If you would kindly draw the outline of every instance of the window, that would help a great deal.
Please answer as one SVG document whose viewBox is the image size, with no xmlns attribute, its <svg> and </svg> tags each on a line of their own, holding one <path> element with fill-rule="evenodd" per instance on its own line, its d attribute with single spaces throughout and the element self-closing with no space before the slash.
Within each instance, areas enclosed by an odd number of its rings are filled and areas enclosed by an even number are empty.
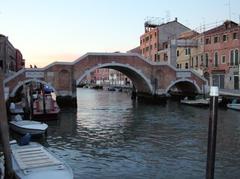
<svg viewBox="0 0 240 179">
<path fill-rule="evenodd" d="M 185 55 L 190 55 L 191 53 L 191 49 L 190 48 L 186 48 L 185 51 Z"/>
<path fill-rule="evenodd" d="M 179 68 L 179 64 L 177 64 L 177 68 Z"/>
<path fill-rule="evenodd" d="M 150 52 L 152 49 L 152 45 L 150 45 Z"/>
<path fill-rule="evenodd" d="M 140 40 L 140 44 L 142 44 L 142 40 Z"/>
<path fill-rule="evenodd" d="M 206 52 L 205 57 L 205 64 L 207 68 L 208 66 L 208 60 L 209 62 L 208 58 L 208 54 Z"/>
<path fill-rule="evenodd" d="M 185 69 L 188 69 L 188 63 L 185 63 Z"/>
<path fill-rule="evenodd" d="M 149 36 L 146 37 L 146 43 L 149 39 Z"/>
<path fill-rule="evenodd" d="M 235 51 L 231 50 L 230 55 L 230 66 L 233 66 L 234 62 L 234 52 Z"/>
<path fill-rule="evenodd" d="M 154 48 L 156 49 L 157 48 L 157 44 L 155 42 L 154 44 Z"/>
<path fill-rule="evenodd" d="M 194 58 L 192 56 L 192 68 L 194 65 Z"/>
<path fill-rule="evenodd" d="M 150 41 L 152 39 L 152 35 L 150 35 Z"/>
<path fill-rule="evenodd" d="M 201 63 L 203 63 L 203 55 L 201 55 Z"/>
<path fill-rule="evenodd" d="M 205 44 L 210 44 L 210 40 L 211 39 L 207 38 Z"/>
<path fill-rule="evenodd" d="M 196 67 L 198 67 L 198 56 L 196 56 Z"/>
<path fill-rule="evenodd" d="M 237 39 L 237 33 L 235 33 L 237 32 L 233 33 L 233 39 Z"/>
<path fill-rule="evenodd" d="M 218 36 L 214 37 L 214 43 L 217 43 L 218 41 Z"/>
<path fill-rule="evenodd" d="M 238 58 L 239 54 L 238 56 L 238 50 L 236 48 L 235 53 L 235 65 L 238 65 L 239 63 L 239 56 Z"/>
<path fill-rule="evenodd" d="M 179 50 L 177 50 L 177 58 L 179 55 Z"/>
<path fill-rule="evenodd" d="M 154 33 L 155 37 L 157 36 L 157 32 Z"/>
<path fill-rule="evenodd" d="M 223 35 L 223 40 L 224 42 L 227 41 L 227 35 Z"/>
<path fill-rule="evenodd" d="M 224 54 L 222 57 L 221 63 L 224 64 L 226 63 L 226 58 Z"/>
<path fill-rule="evenodd" d="M 214 57 L 214 66 L 217 67 L 218 65 L 218 54 L 219 53 L 215 52 Z"/>
</svg>

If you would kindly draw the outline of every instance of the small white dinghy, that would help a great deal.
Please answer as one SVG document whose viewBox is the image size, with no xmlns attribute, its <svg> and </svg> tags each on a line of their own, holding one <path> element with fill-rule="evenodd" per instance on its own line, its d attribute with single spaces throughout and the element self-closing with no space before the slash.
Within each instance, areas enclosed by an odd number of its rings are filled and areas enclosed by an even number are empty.
<svg viewBox="0 0 240 179">
<path fill-rule="evenodd" d="M 183 105 L 184 104 L 195 106 L 209 106 L 209 100 L 201 98 L 199 99 L 195 99 L 191 100 L 186 98 L 180 101 Z"/>
<path fill-rule="evenodd" d="M 22 117 L 19 115 L 15 115 L 12 120 L 9 122 L 10 126 L 11 129 L 16 132 L 25 135 L 27 133 L 31 134 L 32 135 L 38 135 L 46 133 L 46 131 L 48 127 L 49 126 L 45 123 L 40 122 L 36 121 L 28 120 L 22 120 Z"/>
<path fill-rule="evenodd" d="M 16 142 L 11 142 L 12 157 L 12 161 L 13 169 L 15 173 L 17 179 L 73 179 L 73 173 L 71 168 L 63 161 L 59 159 L 44 147 L 41 145 L 37 143 L 33 142 L 31 142 L 27 145 L 20 146 Z"/>
<path fill-rule="evenodd" d="M 233 103 L 227 104 L 227 106 L 229 109 L 238 110 L 240 111 L 240 104 L 238 100 L 236 99 L 235 99 L 231 102 Z"/>
</svg>

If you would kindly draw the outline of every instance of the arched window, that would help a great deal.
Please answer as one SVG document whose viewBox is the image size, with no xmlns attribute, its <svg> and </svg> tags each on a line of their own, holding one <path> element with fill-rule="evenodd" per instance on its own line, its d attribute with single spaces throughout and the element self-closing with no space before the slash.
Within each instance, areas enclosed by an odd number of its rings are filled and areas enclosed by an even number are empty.
<svg viewBox="0 0 240 179">
<path fill-rule="evenodd" d="M 236 49 L 235 52 L 235 57 L 234 55 L 235 59 L 235 65 L 238 65 L 239 63 L 239 59 L 238 55 L 239 57 L 238 53 L 238 49 Z"/>
<path fill-rule="evenodd" d="M 217 67 L 218 65 L 218 54 L 219 53 L 215 52 L 214 57 L 214 66 Z"/>
<path fill-rule="evenodd" d="M 235 51 L 231 50 L 230 55 L 230 65 L 233 66 L 234 64 L 234 52 Z"/>
</svg>

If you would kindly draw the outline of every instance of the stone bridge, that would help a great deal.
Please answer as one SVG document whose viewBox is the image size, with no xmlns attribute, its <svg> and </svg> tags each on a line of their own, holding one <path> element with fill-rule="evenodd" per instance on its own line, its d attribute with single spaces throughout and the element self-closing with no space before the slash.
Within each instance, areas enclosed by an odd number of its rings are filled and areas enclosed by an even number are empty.
<svg viewBox="0 0 240 179">
<path fill-rule="evenodd" d="M 30 68 L 22 69 L 12 76 L 4 80 L 5 89 L 9 91 L 10 96 L 14 96 L 19 87 L 31 81 L 36 81 L 41 83 L 50 85 L 55 91 L 57 96 L 69 96 L 76 97 L 76 86 L 89 74 L 96 69 L 101 68 L 111 68 L 120 71 L 131 79 L 138 93 L 143 93 L 153 95 L 162 95 L 166 94 L 174 87 L 182 91 L 187 92 L 203 93 L 205 88 L 203 87 L 207 84 L 206 80 L 196 73 L 191 70 L 180 70 L 166 63 L 159 63 L 148 61 L 138 54 L 124 53 L 88 53 L 73 62 L 55 62 L 43 68 Z"/>
</svg>

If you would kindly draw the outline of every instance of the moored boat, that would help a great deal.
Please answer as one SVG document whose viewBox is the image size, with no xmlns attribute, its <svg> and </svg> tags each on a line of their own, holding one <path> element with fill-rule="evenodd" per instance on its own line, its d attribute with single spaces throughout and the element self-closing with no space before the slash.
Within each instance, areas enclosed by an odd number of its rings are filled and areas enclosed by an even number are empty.
<svg viewBox="0 0 240 179">
<path fill-rule="evenodd" d="M 188 99 L 187 97 L 180 101 L 182 104 L 190 105 L 192 106 L 205 107 L 209 107 L 210 103 L 210 98 L 204 98 L 200 96 L 197 96 L 196 99 Z M 221 103 L 222 102 L 222 98 L 218 98 L 218 103 Z"/>
<path fill-rule="evenodd" d="M 184 104 L 195 106 L 203 106 L 201 107 L 207 106 L 205 107 L 209 106 L 209 100 L 201 98 L 199 99 L 194 99 L 192 100 L 188 99 L 184 99 L 180 101 L 183 105 Z"/>
<path fill-rule="evenodd" d="M 57 119 L 58 114 L 60 111 L 60 109 L 58 105 L 57 104 L 56 100 L 53 99 L 51 94 L 42 94 L 44 95 L 39 95 L 37 99 L 34 100 L 33 105 L 33 110 L 32 115 L 33 113 L 33 118 L 37 119 L 38 120 L 50 120 Z"/>
<path fill-rule="evenodd" d="M 235 99 L 231 102 L 233 103 L 227 104 L 227 106 L 229 109 L 238 110 L 240 111 L 240 101 L 236 99 Z"/>
<path fill-rule="evenodd" d="M 20 134 L 24 135 L 28 133 L 32 135 L 38 135 L 46 133 L 48 126 L 47 124 L 41 122 L 30 120 L 22 120 L 22 117 L 20 115 L 16 115 L 9 123 L 10 124 L 10 128 L 14 131 Z"/>
<path fill-rule="evenodd" d="M 15 175 L 17 179 L 55 179 L 53 178 L 60 179 L 73 179 L 73 173 L 71 168 L 63 161 L 58 158 L 49 151 L 46 148 L 39 144 L 34 142 L 30 142 L 28 145 L 24 145 L 20 146 L 16 142 L 12 143 L 11 142 L 12 158 L 12 164 Z"/>
</svg>

